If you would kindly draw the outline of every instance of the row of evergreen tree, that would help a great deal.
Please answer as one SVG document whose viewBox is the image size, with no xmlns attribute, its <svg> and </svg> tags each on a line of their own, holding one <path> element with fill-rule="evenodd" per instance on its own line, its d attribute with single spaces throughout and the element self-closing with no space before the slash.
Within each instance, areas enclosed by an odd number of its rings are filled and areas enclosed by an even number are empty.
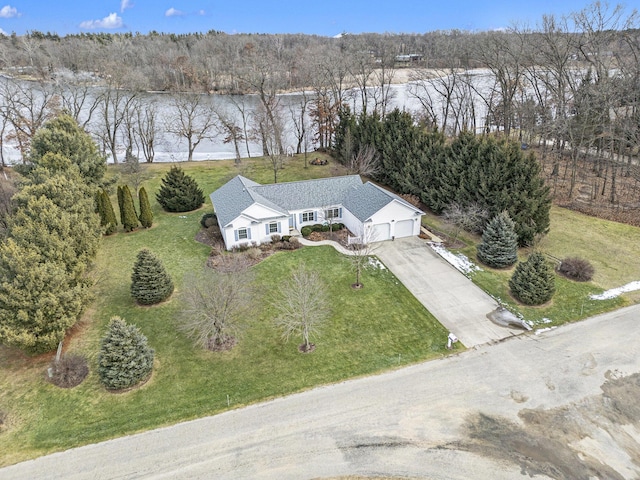
<svg viewBox="0 0 640 480">
<path fill-rule="evenodd" d="M 132 194 L 127 185 L 117 187 L 117 196 L 120 215 L 120 222 L 126 232 L 134 231 L 140 224 L 144 228 L 150 228 L 153 223 L 153 215 L 147 193 L 144 187 L 140 187 L 138 191 L 139 209 L 139 215 L 136 211 Z M 110 197 L 104 188 L 97 190 L 95 198 L 95 211 L 99 214 L 101 226 L 105 229 L 105 234 L 110 235 L 116 232 L 118 223 L 116 215 Z"/>
<path fill-rule="evenodd" d="M 94 211 L 93 196 L 106 170 L 106 164 L 89 135 L 82 131 L 71 117 L 62 115 L 51 120 L 35 134 L 32 142 L 28 168 L 23 169 L 25 175 L 19 191 L 13 198 L 13 212 L 9 219 L 7 233 L 0 246 L 0 343 L 15 346 L 34 353 L 50 351 L 62 340 L 67 329 L 74 325 L 91 300 L 91 282 L 87 272 L 97 253 L 102 230 Z"/>
<path fill-rule="evenodd" d="M 487 211 L 488 219 L 506 211 L 514 222 L 519 245 L 524 246 L 532 243 L 536 235 L 547 232 L 550 224 L 549 214 L 551 203 L 550 193 L 541 176 L 540 168 L 533 153 L 525 154 L 518 143 L 502 138 L 465 132 L 450 140 L 437 130 L 416 122 L 410 114 L 396 109 L 383 119 L 375 113 L 355 115 L 346 107 L 340 114 L 334 147 L 340 158 L 347 164 L 365 148 L 374 147 L 377 157 L 373 178 L 400 193 L 417 195 L 425 205 L 439 215 L 449 206 L 455 204 L 463 206 L 478 205 Z"/>
</svg>

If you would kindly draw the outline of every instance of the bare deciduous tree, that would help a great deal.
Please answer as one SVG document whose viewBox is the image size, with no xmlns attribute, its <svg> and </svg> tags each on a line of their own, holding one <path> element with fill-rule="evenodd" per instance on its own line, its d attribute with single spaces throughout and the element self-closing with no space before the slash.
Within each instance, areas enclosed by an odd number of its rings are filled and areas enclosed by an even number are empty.
<svg viewBox="0 0 640 480">
<path fill-rule="evenodd" d="M 350 286 L 355 289 L 359 289 L 364 286 L 361 282 L 361 276 L 364 269 L 369 263 L 370 259 L 374 252 L 374 243 L 376 239 L 376 233 L 372 226 L 366 225 L 357 234 L 359 235 L 350 243 L 349 248 L 351 252 L 349 256 L 353 269 L 356 275 L 356 282 Z"/>
<path fill-rule="evenodd" d="M 301 336 L 303 343 L 298 347 L 301 352 L 311 352 L 316 347 L 311 342 L 312 337 L 317 336 L 321 327 L 327 320 L 330 314 L 327 291 L 317 272 L 309 270 L 302 264 L 292 275 L 290 279 L 282 282 L 276 294 L 272 300 L 272 304 L 279 314 L 276 320 L 276 325 L 283 329 L 283 338 L 287 340 L 292 336 Z"/>
<path fill-rule="evenodd" d="M 207 269 L 200 273 L 187 275 L 184 282 L 183 296 L 186 306 L 182 316 L 181 328 L 194 342 L 197 346 L 210 350 L 225 350 L 231 348 L 236 342 L 243 325 L 243 320 L 251 307 L 252 299 L 252 279 L 248 269 L 239 267 L 237 263 L 235 271 L 221 272 Z"/>
<path fill-rule="evenodd" d="M 347 166 L 352 173 L 362 175 L 368 177 L 373 177 L 379 170 L 379 161 L 377 152 L 372 145 L 368 144 L 360 147 L 356 153 L 352 155 L 350 161 Z"/>
<path fill-rule="evenodd" d="M 172 117 L 172 121 L 168 121 L 166 127 L 167 131 L 187 141 L 188 155 L 188 161 L 192 161 L 194 151 L 203 140 L 212 136 L 213 130 L 216 124 L 213 110 L 204 104 L 203 96 L 198 94 L 182 94 L 174 99 L 173 104 L 173 110 L 175 114 Z"/>
<path fill-rule="evenodd" d="M 455 232 L 453 236 L 457 239 L 460 229 L 473 233 L 481 234 L 489 219 L 489 212 L 476 203 L 464 206 L 457 203 L 452 203 L 445 208 L 443 212 L 444 219 L 455 227 Z"/>
<path fill-rule="evenodd" d="M 146 162 L 151 164 L 154 160 L 155 154 L 156 140 L 160 137 L 159 116 L 157 106 L 155 102 L 149 100 L 144 105 L 138 103 L 134 111 L 135 119 L 134 118 L 135 141 L 138 148 L 142 152 Z"/>
<path fill-rule="evenodd" d="M 131 105 L 135 102 L 136 94 L 128 92 L 122 89 L 120 84 L 114 81 L 113 83 L 109 83 L 102 93 L 99 100 L 99 118 L 98 135 L 102 140 L 104 147 L 111 155 L 114 163 L 118 165 L 118 141 L 122 126 L 124 125 L 127 114 L 131 109 Z"/>
</svg>

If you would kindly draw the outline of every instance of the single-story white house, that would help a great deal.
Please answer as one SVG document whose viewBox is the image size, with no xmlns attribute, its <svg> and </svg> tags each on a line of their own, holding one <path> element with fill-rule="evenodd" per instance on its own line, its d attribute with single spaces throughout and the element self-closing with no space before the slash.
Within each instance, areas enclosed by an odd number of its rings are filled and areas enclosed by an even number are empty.
<svg viewBox="0 0 640 480">
<path fill-rule="evenodd" d="M 230 250 L 244 244 L 270 242 L 272 234 L 286 235 L 307 225 L 329 223 L 342 223 L 356 235 L 363 235 L 371 241 L 381 241 L 416 235 L 420 233 L 422 211 L 398 196 L 370 182 L 363 183 L 359 175 L 353 175 L 312 180 L 262 185 L 239 175 L 214 191 L 210 196 L 226 248 Z"/>
</svg>

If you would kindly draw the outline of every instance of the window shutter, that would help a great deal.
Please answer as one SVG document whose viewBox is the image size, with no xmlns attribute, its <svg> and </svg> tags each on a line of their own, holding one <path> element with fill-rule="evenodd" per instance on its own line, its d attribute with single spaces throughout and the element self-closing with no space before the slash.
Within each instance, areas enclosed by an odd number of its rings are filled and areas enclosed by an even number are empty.
<svg viewBox="0 0 640 480">
<path fill-rule="evenodd" d="M 277 232 L 280 233 L 281 233 L 281 222 L 278 222 L 277 225 Z"/>
<path fill-rule="evenodd" d="M 235 241 L 238 241 L 239 237 L 238 230 L 236 230 L 238 229 L 234 230 Z"/>
<path fill-rule="evenodd" d="M 302 213 L 299 213 L 299 223 L 302 223 L 303 219 L 302 221 L 303 216 Z"/>
<path fill-rule="evenodd" d="M 247 228 L 247 239 L 249 239 L 250 241 L 251 237 L 251 228 Z"/>
<path fill-rule="evenodd" d="M 266 234 L 269 235 L 270 231 L 269 233 L 270 226 L 269 228 L 269 224 L 265 224 Z"/>
<path fill-rule="evenodd" d="M 340 207 L 339 210 L 339 217 L 342 218 L 342 207 Z"/>
</svg>

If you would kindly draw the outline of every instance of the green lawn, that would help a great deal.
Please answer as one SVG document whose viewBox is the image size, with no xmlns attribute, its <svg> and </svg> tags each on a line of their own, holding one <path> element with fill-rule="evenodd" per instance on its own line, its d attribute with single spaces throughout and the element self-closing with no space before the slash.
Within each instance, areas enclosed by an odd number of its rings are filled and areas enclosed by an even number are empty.
<svg viewBox="0 0 640 480">
<path fill-rule="evenodd" d="M 78 387 L 66 391 L 44 382 L 45 371 L 52 354 L 29 358 L 14 350 L 0 348 L 0 465 L 5 465 L 51 452 L 216 413 L 266 399 L 353 377 L 374 373 L 445 354 L 447 332 L 387 270 L 368 269 L 362 278 L 365 288 L 356 291 L 349 287 L 356 280 L 347 260 L 330 247 L 308 247 L 292 252 L 278 252 L 254 267 L 262 301 L 257 300 L 239 344 L 229 353 L 212 353 L 196 349 L 177 329 L 181 311 L 180 291 L 184 273 L 202 268 L 210 248 L 194 241 L 202 214 L 212 210 L 209 202 L 199 211 L 183 214 L 167 214 L 160 211 L 154 197 L 162 174 L 169 165 L 152 165 L 147 168 L 152 177 L 145 182 L 155 215 L 154 228 L 127 234 L 121 233 L 104 239 L 94 270 L 96 301 L 66 344 L 66 350 L 87 355 L 90 359 L 91 375 Z M 303 263 L 321 273 L 332 299 L 332 315 L 318 340 L 314 353 L 304 355 L 297 352 L 298 341 L 284 342 L 272 323 L 274 312 L 265 300 L 283 277 Z M 122 394 L 107 393 L 94 374 L 99 343 L 109 318 L 118 315 L 139 326 L 156 352 L 156 365 L 151 380 L 141 388 Z M 147 246 L 162 259 L 176 283 L 176 291 L 168 302 L 154 307 L 136 307 L 129 295 L 130 275 L 136 252 Z M 183 165 L 184 169 L 196 178 L 207 194 L 240 170 L 257 181 L 268 182 L 271 174 L 262 160 L 244 161 L 239 170 L 232 162 L 201 162 Z M 301 167 L 302 160 L 289 159 L 280 180 L 329 176 L 333 167 Z"/>
</svg>

